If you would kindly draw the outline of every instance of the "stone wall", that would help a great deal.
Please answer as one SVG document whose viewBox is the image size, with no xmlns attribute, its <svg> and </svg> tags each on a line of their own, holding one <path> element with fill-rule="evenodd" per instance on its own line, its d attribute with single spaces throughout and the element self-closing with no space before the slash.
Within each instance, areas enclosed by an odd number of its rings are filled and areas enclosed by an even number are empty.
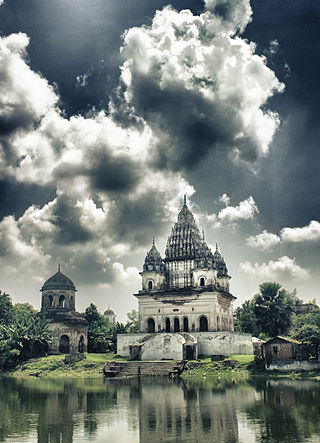
<svg viewBox="0 0 320 443">
<path fill-rule="evenodd" d="M 191 334 L 198 341 L 198 355 L 206 356 L 217 355 L 253 354 L 252 338 L 250 334 L 243 334 L 226 331 L 224 332 L 196 332 Z M 134 343 L 149 335 L 145 333 L 139 333 L 135 334 L 121 334 L 117 336 L 118 341 L 117 348 L 117 354 L 125 357 L 129 357 L 129 345 Z M 159 342 L 156 340 L 150 340 L 150 349 L 146 355 L 143 355 L 143 358 L 148 359 L 160 360 L 162 358 L 166 358 L 162 349 L 165 333 L 156 334 L 157 338 L 159 335 Z M 169 346 L 172 346 L 172 353 L 175 353 L 175 349 L 178 348 L 178 343 L 174 342 Z M 158 343 L 157 347 L 152 350 L 152 344 L 157 342 Z M 176 359 L 181 359 L 184 357 L 180 356 Z M 169 355 L 169 349 L 165 352 Z M 180 343 L 180 347 L 182 350 L 182 346 Z M 176 334 L 170 334 L 171 336 Z"/>
<path fill-rule="evenodd" d="M 70 345 L 69 353 L 75 353 L 79 352 L 79 341 L 82 335 L 84 342 L 83 352 L 87 352 L 87 326 L 82 324 L 77 325 L 65 323 L 61 323 L 51 322 L 49 324 L 49 328 L 52 332 L 52 341 L 49 345 L 49 354 L 59 354 L 59 343 L 62 336 L 67 336 L 69 340 L 69 347 Z"/>
<path fill-rule="evenodd" d="M 279 362 L 281 361 L 270 363 L 269 367 L 265 366 L 268 371 L 271 371 L 276 370 L 285 372 L 298 371 L 306 371 L 319 370 L 320 368 L 320 362 L 318 361 L 310 361 L 306 360 L 300 361 L 292 360 L 294 361 L 285 361 Z"/>
<path fill-rule="evenodd" d="M 251 334 L 245 334 L 237 333 L 226 331 L 220 332 L 198 332 L 191 334 L 196 338 L 198 342 L 198 352 L 199 356 L 224 355 L 254 354 L 253 353 L 252 339 Z"/>
</svg>

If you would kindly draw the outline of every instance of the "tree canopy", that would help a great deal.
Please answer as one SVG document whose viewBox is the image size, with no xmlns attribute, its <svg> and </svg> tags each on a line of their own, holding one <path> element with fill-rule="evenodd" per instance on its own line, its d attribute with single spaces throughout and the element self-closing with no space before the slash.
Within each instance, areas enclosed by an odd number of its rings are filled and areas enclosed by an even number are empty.
<svg viewBox="0 0 320 443">
<path fill-rule="evenodd" d="M 273 337 L 277 335 L 283 335 L 288 333 L 291 327 L 295 304 L 300 304 L 303 302 L 297 298 L 295 290 L 290 292 L 282 288 L 281 284 L 274 282 L 265 282 L 259 285 L 259 293 L 254 296 L 252 300 L 245 301 L 240 307 L 236 308 L 234 312 L 235 322 L 235 329 L 241 332 L 250 333 L 257 336 Z"/>
</svg>

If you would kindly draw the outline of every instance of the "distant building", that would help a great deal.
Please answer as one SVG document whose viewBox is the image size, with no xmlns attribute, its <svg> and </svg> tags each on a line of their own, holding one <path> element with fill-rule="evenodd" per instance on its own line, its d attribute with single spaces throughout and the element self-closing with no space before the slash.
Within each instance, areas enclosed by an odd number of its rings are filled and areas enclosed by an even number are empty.
<svg viewBox="0 0 320 443">
<path fill-rule="evenodd" d="M 59 264 L 58 272 L 48 279 L 43 285 L 41 289 L 42 294 L 41 305 L 41 311 L 39 315 L 44 316 L 50 321 L 49 326 L 54 340 L 49 345 L 49 353 L 53 354 L 66 353 L 82 353 L 87 351 L 87 335 L 88 325 L 86 320 L 82 315 L 75 311 L 75 297 L 76 289 L 72 280 L 62 273 Z"/>
<path fill-rule="evenodd" d="M 320 309 L 319 308 L 315 303 L 311 303 L 305 303 L 300 305 L 296 305 L 295 308 L 295 314 L 298 315 L 305 315 L 311 312 L 316 309 Z"/>
<path fill-rule="evenodd" d="M 287 337 L 277 336 L 265 342 L 262 346 L 263 352 L 263 356 L 268 364 L 274 362 L 294 360 L 300 356 L 299 348 L 302 343 L 295 340 Z"/>
<path fill-rule="evenodd" d="M 236 298 L 230 293 L 229 284 L 230 278 L 225 261 L 216 244 L 216 251 L 212 253 L 197 225 L 193 215 L 189 209 L 185 197 L 183 206 L 169 236 L 164 258 L 162 258 L 154 243 L 145 258 L 142 273 L 142 289 L 134 295 L 138 300 L 140 329 L 138 334 L 122 334 L 118 336 L 118 353 L 129 356 L 131 348 L 131 358 L 139 359 L 182 358 L 193 359 L 198 355 L 252 353 L 251 335 L 234 333 L 233 316 L 233 302 Z M 179 333 L 180 337 L 172 336 Z M 151 337 L 148 333 L 157 335 Z"/>
<path fill-rule="evenodd" d="M 109 308 L 105 311 L 103 315 L 109 320 L 109 322 L 113 324 L 117 322 L 117 317 L 114 311 L 108 307 Z"/>
</svg>

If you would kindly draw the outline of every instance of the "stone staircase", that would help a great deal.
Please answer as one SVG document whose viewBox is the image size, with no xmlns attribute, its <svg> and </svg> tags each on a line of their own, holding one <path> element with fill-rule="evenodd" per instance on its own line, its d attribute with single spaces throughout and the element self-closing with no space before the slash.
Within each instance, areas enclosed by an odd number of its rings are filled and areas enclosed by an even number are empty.
<svg viewBox="0 0 320 443">
<path fill-rule="evenodd" d="M 104 366 L 104 375 L 107 377 L 124 377 L 133 376 L 156 375 L 160 375 L 171 376 L 180 375 L 184 369 L 186 362 L 184 361 L 175 362 L 171 361 L 129 361 L 125 362 L 107 361 Z"/>
</svg>

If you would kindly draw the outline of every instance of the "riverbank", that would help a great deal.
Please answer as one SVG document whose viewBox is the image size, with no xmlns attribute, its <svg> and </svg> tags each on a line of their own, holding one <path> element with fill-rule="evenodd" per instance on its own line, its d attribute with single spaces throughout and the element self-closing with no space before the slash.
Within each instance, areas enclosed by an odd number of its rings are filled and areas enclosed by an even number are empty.
<svg viewBox="0 0 320 443">
<path fill-rule="evenodd" d="M 16 378 L 85 378 L 93 378 L 102 377 L 104 364 L 107 360 L 125 361 L 125 358 L 117 356 L 116 354 L 110 353 L 100 353 L 102 354 L 87 353 L 85 359 L 77 362 L 67 363 L 65 361 L 65 355 L 54 355 L 32 359 L 24 363 L 9 371 L 1 372 L 0 374 Z"/>
<path fill-rule="evenodd" d="M 247 381 L 252 376 L 261 376 L 269 378 L 278 378 L 301 379 L 316 380 L 320 381 L 320 371 L 282 373 L 277 371 L 270 372 L 265 370 L 262 360 L 258 361 L 252 355 L 236 355 L 217 362 L 211 362 L 209 358 L 200 360 L 201 366 L 193 369 L 185 370 L 182 375 L 183 381 L 198 381 L 205 382 L 207 379 L 210 383 L 214 382 L 217 386 Z M 35 378 L 50 378 L 54 379 L 63 378 L 93 378 L 102 377 L 104 364 L 108 361 L 115 361 L 122 362 L 127 360 L 124 358 L 112 353 L 103 353 L 99 354 L 89 353 L 86 358 L 78 362 L 65 362 L 65 355 L 54 355 L 36 358 L 23 363 L 10 371 L 0 372 L 0 374 L 20 379 Z"/>
</svg>

